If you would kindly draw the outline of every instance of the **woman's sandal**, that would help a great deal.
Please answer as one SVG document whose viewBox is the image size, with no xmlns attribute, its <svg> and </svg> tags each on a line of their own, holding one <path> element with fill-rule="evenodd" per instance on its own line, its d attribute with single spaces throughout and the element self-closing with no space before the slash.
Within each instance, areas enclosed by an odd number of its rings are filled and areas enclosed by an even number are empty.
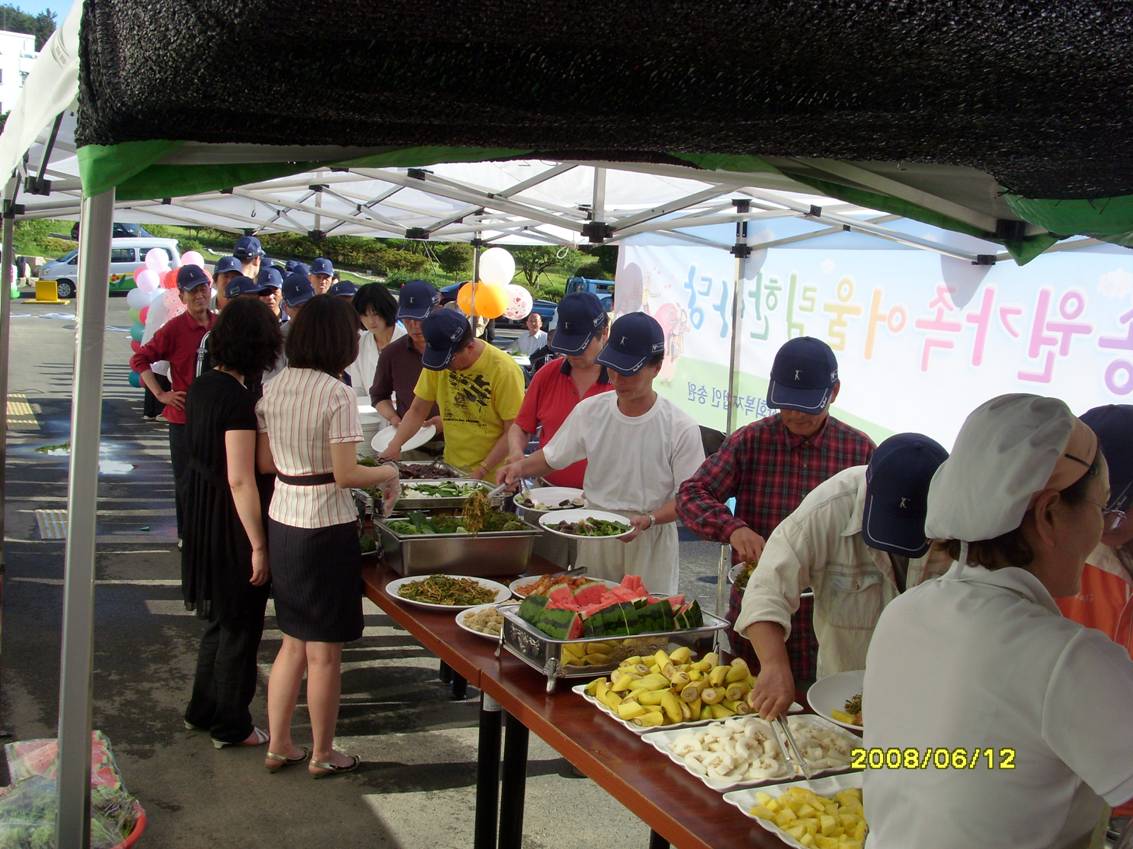
<svg viewBox="0 0 1133 849">
<path fill-rule="evenodd" d="M 351 755 L 352 763 L 346 766 L 341 766 L 330 762 L 326 762 L 311 760 L 308 769 L 309 773 L 313 778 L 318 779 L 339 774 L 353 771 L 358 768 L 361 762 L 360 756 Z"/>
<path fill-rule="evenodd" d="M 310 755 L 309 750 L 305 747 L 301 747 L 300 754 L 292 757 L 275 753 L 270 751 L 266 751 L 264 766 L 268 771 L 274 773 L 288 766 L 304 762 Z"/>
<path fill-rule="evenodd" d="M 269 740 L 269 735 L 264 731 L 258 727 L 254 727 L 252 733 L 245 740 L 237 742 L 227 742 L 212 738 L 212 743 L 215 749 L 221 749 L 229 747 L 254 747 L 267 744 Z"/>
</svg>

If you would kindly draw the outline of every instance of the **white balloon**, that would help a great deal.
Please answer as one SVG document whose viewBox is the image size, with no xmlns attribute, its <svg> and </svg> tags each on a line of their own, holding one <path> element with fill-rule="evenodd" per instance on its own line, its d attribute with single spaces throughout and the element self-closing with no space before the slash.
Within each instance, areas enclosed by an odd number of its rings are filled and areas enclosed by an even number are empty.
<svg viewBox="0 0 1133 849">
<path fill-rule="evenodd" d="M 137 287 L 143 291 L 148 292 L 152 292 L 159 288 L 160 284 L 160 277 L 159 273 L 147 267 L 146 269 L 138 273 L 135 279 Z"/>
<path fill-rule="evenodd" d="M 506 285 L 510 283 L 515 273 L 515 263 L 511 254 L 505 249 L 497 247 L 487 249 L 481 256 L 479 268 L 481 281 L 501 285 Z"/>
<path fill-rule="evenodd" d="M 139 310 L 149 305 L 151 298 L 150 293 L 139 288 L 134 288 L 129 291 L 126 297 L 127 303 L 130 308 Z"/>
<path fill-rule="evenodd" d="M 510 284 L 507 288 L 507 307 L 504 314 L 507 318 L 518 321 L 524 319 L 531 313 L 533 305 L 532 295 L 522 286 L 515 284 Z"/>
<path fill-rule="evenodd" d="M 149 250 L 145 256 L 145 263 L 148 269 L 161 273 L 168 269 L 170 265 L 170 258 L 166 251 L 162 248 L 155 247 Z"/>
</svg>

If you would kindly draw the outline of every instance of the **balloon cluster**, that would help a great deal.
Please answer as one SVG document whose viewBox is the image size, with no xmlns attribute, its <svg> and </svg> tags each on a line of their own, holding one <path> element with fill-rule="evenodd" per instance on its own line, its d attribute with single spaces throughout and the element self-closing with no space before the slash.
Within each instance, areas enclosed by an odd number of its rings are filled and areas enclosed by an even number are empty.
<svg viewBox="0 0 1133 849">
<path fill-rule="evenodd" d="M 475 315 L 490 319 L 502 316 L 517 320 L 524 318 L 530 313 L 533 303 L 532 296 L 521 286 L 510 283 L 515 271 L 515 262 L 510 253 L 502 248 L 495 247 L 487 250 L 481 255 L 479 265 L 479 279 L 474 286 L 471 282 L 465 284 L 457 291 L 457 305 L 468 315 Z"/>
<path fill-rule="evenodd" d="M 177 269 L 170 266 L 170 258 L 163 248 L 154 248 L 146 253 L 144 265 L 137 266 L 133 274 L 135 287 L 128 292 L 126 299 L 132 323 L 130 330 L 132 352 L 136 352 L 166 322 L 185 311 L 177 285 Z M 181 256 L 181 264 L 205 267 L 204 259 L 199 252 L 189 251 Z M 139 373 L 131 371 L 128 382 L 135 387 L 142 387 Z"/>
</svg>

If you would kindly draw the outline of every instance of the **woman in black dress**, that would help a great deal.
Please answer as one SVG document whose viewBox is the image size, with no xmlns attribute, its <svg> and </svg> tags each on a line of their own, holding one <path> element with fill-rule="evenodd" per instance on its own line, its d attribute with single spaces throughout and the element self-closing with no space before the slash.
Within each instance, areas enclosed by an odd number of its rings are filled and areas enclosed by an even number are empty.
<svg viewBox="0 0 1133 849">
<path fill-rule="evenodd" d="M 265 504 L 270 492 L 257 485 L 255 462 L 257 427 L 254 396 L 246 384 L 246 377 L 255 378 L 276 359 L 283 343 L 277 322 L 265 304 L 243 297 L 226 305 L 209 337 L 209 350 L 213 368 L 196 379 L 189 389 L 185 403 L 190 461 L 186 484 L 186 504 L 182 559 L 182 589 L 186 607 L 208 622 L 200 644 L 192 695 L 184 716 L 186 728 L 210 731 L 214 747 L 264 745 L 267 734 L 253 725 L 249 709 L 257 683 L 256 657 L 262 633 L 269 586 Z"/>
</svg>

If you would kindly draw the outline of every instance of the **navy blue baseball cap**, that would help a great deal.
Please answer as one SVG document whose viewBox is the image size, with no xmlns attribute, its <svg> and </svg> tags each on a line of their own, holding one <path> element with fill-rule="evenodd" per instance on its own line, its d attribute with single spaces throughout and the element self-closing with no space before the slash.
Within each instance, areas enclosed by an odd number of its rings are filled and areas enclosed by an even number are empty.
<svg viewBox="0 0 1133 849">
<path fill-rule="evenodd" d="M 334 270 L 332 262 L 328 258 L 319 257 L 314 260 L 310 266 L 309 273 L 313 275 L 321 275 L 334 276 Z"/>
<path fill-rule="evenodd" d="M 291 307 L 298 307 L 306 303 L 315 296 L 315 291 L 306 275 L 294 270 L 284 279 L 282 287 L 282 296 L 285 303 Z"/>
<path fill-rule="evenodd" d="M 265 290 L 270 288 L 281 289 L 283 285 L 283 277 L 279 270 L 272 266 L 261 269 L 258 275 L 256 281 L 261 290 Z"/>
<path fill-rule="evenodd" d="M 202 285 L 207 285 L 211 283 L 210 279 L 205 270 L 195 265 L 184 265 L 178 268 L 176 279 L 179 290 L 184 291 L 190 291 Z"/>
<path fill-rule="evenodd" d="M 229 280 L 226 286 L 225 293 L 227 299 L 232 299 L 245 295 L 257 295 L 263 290 L 253 279 L 244 275 L 240 275 Z"/>
<path fill-rule="evenodd" d="M 824 341 L 811 337 L 799 337 L 790 340 L 780 347 L 773 361 L 768 389 L 767 406 L 771 408 L 784 408 L 812 414 L 823 412 L 829 402 L 835 385 L 838 381 L 837 361 L 833 351 Z"/>
<path fill-rule="evenodd" d="M 631 376 L 641 370 L 651 358 L 664 353 L 665 349 L 664 333 L 660 325 L 654 318 L 643 312 L 634 312 L 622 316 L 615 321 L 610 330 L 609 340 L 597 358 L 597 362 L 625 376 Z"/>
<path fill-rule="evenodd" d="M 214 267 L 214 277 L 222 273 L 237 272 L 242 272 L 242 264 L 235 256 L 226 256 L 220 258 L 216 263 Z"/>
<path fill-rule="evenodd" d="M 587 292 L 575 292 L 564 296 L 558 307 L 557 329 L 549 346 L 552 351 L 569 355 L 581 354 L 608 320 L 602 304 L 595 294 Z"/>
<path fill-rule="evenodd" d="M 1101 450 L 1109 469 L 1109 478 L 1111 495 L 1106 508 L 1116 511 L 1126 512 L 1133 492 L 1133 405 L 1105 405 L 1093 408 L 1081 416 L 1081 421 L 1091 428 L 1097 436 Z M 1111 523 L 1107 516 L 1107 531 L 1121 522 Z"/>
<path fill-rule="evenodd" d="M 471 326 L 467 318 L 460 311 L 440 310 L 430 315 L 423 321 L 422 330 L 426 343 L 425 350 L 422 356 L 422 365 L 432 370 L 443 370 L 448 366 L 461 343 L 472 333 Z"/>
<path fill-rule="evenodd" d="M 873 548 L 908 557 L 919 557 L 925 554 L 929 547 L 925 531 L 929 485 L 937 469 L 948 457 L 948 452 L 938 443 L 924 435 L 913 433 L 903 433 L 889 437 L 876 449 L 866 469 L 866 494 L 862 522 L 862 533 L 866 544 Z"/>
<path fill-rule="evenodd" d="M 352 298 L 358 292 L 358 288 L 353 282 L 347 281 L 340 281 L 330 287 L 327 293 L 332 296 L 345 297 Z"/>
<path fill-rule="evenodd" d="M 241 260 L 249 260 L 256 257 L 263 257 L 265 254 L 259 239 L 253 236 L 243 236 L 236 241 L 233 250 L 233 256 Z"/>
<path fill-rule="evenodd" d="M 428 316 L 438 297 L 437 290 L 428 282 L 421 280 L 413 280 L 405 283 L 400 290 L 398 296 L 399 306 L 397 319 L 423 320 Z"/>
</svg>

